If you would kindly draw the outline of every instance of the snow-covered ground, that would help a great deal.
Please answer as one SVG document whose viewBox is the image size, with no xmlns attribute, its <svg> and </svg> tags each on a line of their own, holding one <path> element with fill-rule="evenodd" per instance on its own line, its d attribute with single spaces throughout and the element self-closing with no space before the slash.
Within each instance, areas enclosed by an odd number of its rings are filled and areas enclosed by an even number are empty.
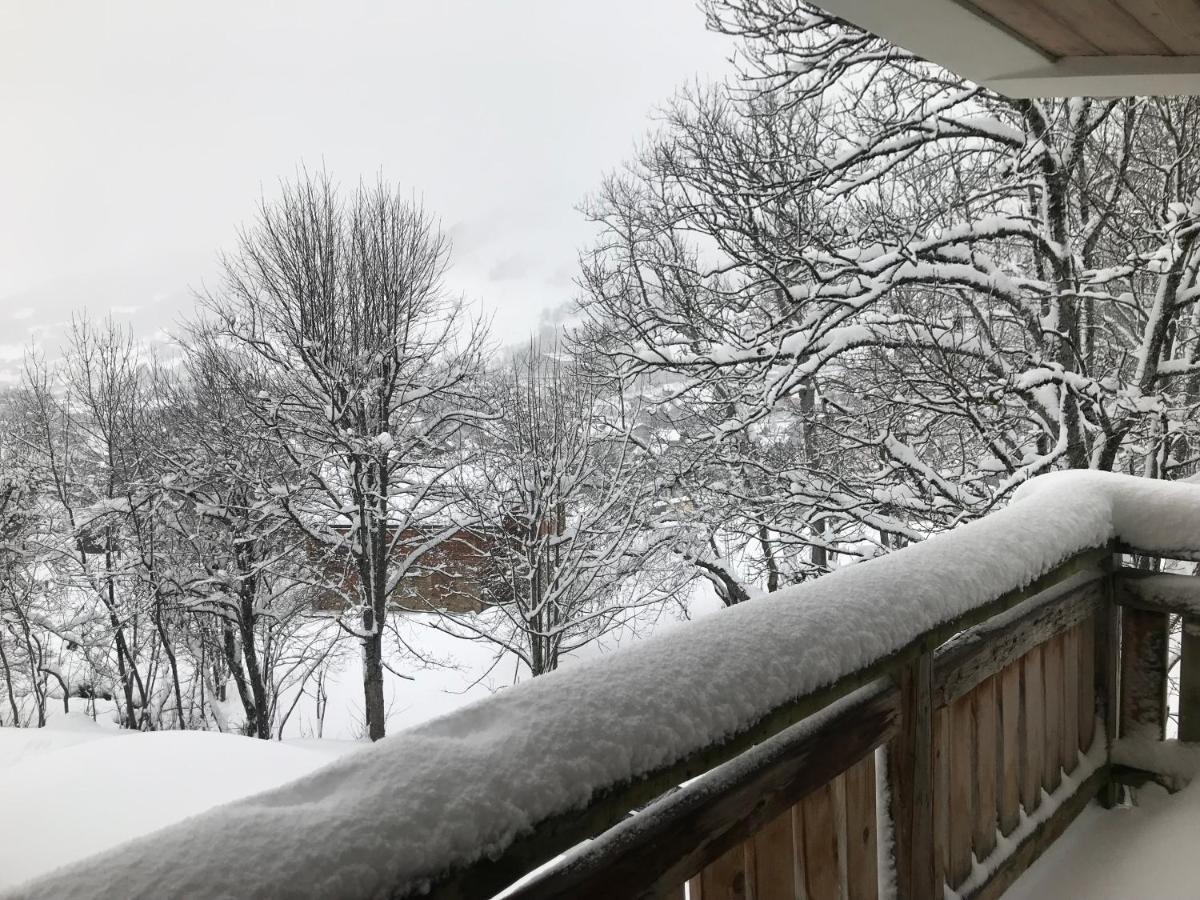
<svg viewBox="0 0 1200 900">
<path fill-rule="evenodd" d="M 61 865 L 104 850 L 220 804 L 300 777 L 337 757 L 361 748 L 356 741 L 265 742 L 235 735 L 199 731 L 140 733 L 107 729 L 81 713 L 55 716 L 43 729 L 0 728 L 0 890 Z"/>
<path fill-rule="evenodd" d="M 1005 900 L 1044 900 L 1048 898 L 1087 898 L 1091 900 L 1134 900 L 1141 897 L 1157 900 L 1193 900 L 1200 895 L 1200 855 L 1195 850 L 1200 831 L 1200 779 L 1178 794 L 1170 795 L 1156 784 L 1137 790 L 1136 805 L 1106 811 L 1091 803 L 1065 833 L 1005 894 Z"/>
<path fill-rule="evenodd" d="M 309 694 L 301 698 L 286 726 L 283 741 L 260 741 L 238 735 L 201 731 L 141 733 L 118 730 L 109 707 L 100 702 L 94 718 L 78 710 L 64 715 L 56 704 L 49 711 L 49 725 L 40 729 L 0 728 L 0 893 L 57 867 L 72 863 L 219 805 L 275 787 L 309 773 L 336 758 L 370 746 L 362 740 L 361 658 L 350 641 L 331 668 L 327 687 L 328 703 L 319 739 L 315 702 Z M 392 734 L 456 709 L 512 683 L 518 671 L 511 658 L 497 660 L 492 645 L 461 639 L 429 627 L 424 616 L 412 615 L 397 623 L 401 636 L 426 662 L 394 650 L 390 662 L 406 678 L 387 672 L 388 730 Z M 614 649 L 652 631 L 662 632 L 678 625 L 678 616 L 667 610 L 656 622 L 640 622 L 635 630 L 619 630 L 563 663 L 567 666 Z M 690 603 L 693 617 L 716 610 L 716 602 L 701 596 Z"/>
</svg>

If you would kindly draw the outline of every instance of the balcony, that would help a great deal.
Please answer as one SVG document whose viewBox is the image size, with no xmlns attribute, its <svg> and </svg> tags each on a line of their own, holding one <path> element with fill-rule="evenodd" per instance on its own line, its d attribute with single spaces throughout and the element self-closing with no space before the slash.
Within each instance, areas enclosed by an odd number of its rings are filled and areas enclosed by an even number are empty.
<svg viewBox="0 0 1200 900">
<path fill-rule="evenodd" d="M 591 663 L 568 667 L 381 742 L 285 787 L 219 808 L 27 886 L 27 897 L 64 898 L 106 886 L 128 897 L 155 897 L 165 884 L 176 896 L 505 897 L 875 898 L 1000 897 L 1092 802 L 1114 806 L 1125 786 L 1156 781 L 1174 791 L 1188 779 L 1200 729 L 1200 583 L 1191 575 L 1153 573 L 1150 559 L 1200 559 L 1200 486 L 1073 471 L 1036 479 L 1006 508 L 944 535 L 687 625 Z M 1171 618 L 1183 618 L 1177 741 L 1166 741 Z"/>
</svg>

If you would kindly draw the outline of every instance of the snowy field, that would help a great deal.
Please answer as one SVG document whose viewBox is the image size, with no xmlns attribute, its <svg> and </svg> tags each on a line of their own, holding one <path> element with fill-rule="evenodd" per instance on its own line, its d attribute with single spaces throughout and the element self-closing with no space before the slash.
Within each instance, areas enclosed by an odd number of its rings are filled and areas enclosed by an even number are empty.
<svg viewBox="0 0 1200 900">
<path fill-rule="evenodd" d="M 1093 802 L 1050 848 L 1004 895 L 1005 900 L 1045 900 L 1049 898 L 1087 898 L 1091 900 L 1134 900 L 1139 897 L 1160 900 L 1192 900 L 1200 895 L 1200 858 L 1194 849 L 1200 832 L 1200 780 L 1173 796 L 1155 784 L 1137 790 L 1136 804 L 1106 811 Z"/>
<path fill-rule="evenodd" d="M 118 729 L 103 702 L 93 718 L 80 710 L 64 715 L 58 706 L 51 707 L 48 726 L 40 729 L 0 728 L 0 796 L 3 800 L 0 822 L 0 891 L 9 890 L 28 879 L 108 849 L 224 803 L 279 786 L 369 745 L 362 738 L 361 664 L 352 641 L 330 668 L 327 711 L 319 724 L 313 696 L 302 696 L 285 728 L 283 741 L 261 741 L 233 734 L 198 731 L 129 732 Z M 509 685 L 519 673 L 511 658 L 497 660 L 493 647 L 431 629 L 421 615 L 410 615 L 400 625 L 401 636 L 425 661 L 395 651 L 391 665 L 406 678 L 387 672 L 388 734 L 442 715 Z M 680 624 L 680 614 L 667 612 L 658 619 L 607 635 L 602 643 L 564 661 L 566 667 L 589 655 L 613 651 L 649 633 L 665 631 Z M 689 604 L 692 617 L 715 611 L 716 603 L 699 597 Z"/>
<path fill-rule="evenodd" d="M 106 728 L 81 713 L 57 716 L 43 729 L 0 728 L 0 796 L 3 800 L 3 827 L 0 831 L 0 889 L 11 887 L 65 863 L 81 859 L 220 804 L 300 777 L 341 755 L 360 748 L 357 742 L 336 740 L 269 742 L 234 735 L 200 731 L 139 733 Z"/>
</svg>

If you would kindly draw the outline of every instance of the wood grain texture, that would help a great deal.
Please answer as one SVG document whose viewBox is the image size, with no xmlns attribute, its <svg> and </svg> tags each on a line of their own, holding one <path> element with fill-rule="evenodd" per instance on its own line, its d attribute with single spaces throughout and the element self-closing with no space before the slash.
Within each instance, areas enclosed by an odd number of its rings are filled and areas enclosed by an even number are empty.
<svg viewBox="0 0 1200 900">
<path fill-rule="evenodd" d="M 745 852 L 742 846 L 738 845 L 725 853 L 706 867 L 700 874 L 702 896 L 707 900 L 748 900 Z"/>
<path fill-rule="evenodd" d="M 1022 723 L 1021 803 L 1027 813 L 1032 813 L 1040 804 L 1045 746 L 1045 718 L 1044 705 L 1045 689 L 1042 668 L 1042 647 L 1031 649 L 1022 660 L 1021 690 L 1022 694 Z"/>
<path fill-rule="evenodd" d="M 982 683 L 972 692 L 973 738 L 973 754 L 975 765 L 972 844 L 976 857 L 981 860 L 986 859 L 996 847 L 998 766 L 997 761 L 998 742 L 1000 738 L 998 724 L 999 707 L 998 702 L 997 677 L 993 676 Z"/>
<path fill-rule="evenodd" d="M 1078 763 L 1079 731 L 1080 629 L 1078 625 L 1065 631 L 1061 637 L 1063 649 L 1063 718 L 1062 741 L 1060 748 L 1060 763 L 1065 773 L 1073 772 Z"/>
<path fill-rule="evenodd" d="M 1178 736 L 1181 741 L 1195 742 L 1200 740 L 1200 617 L 1186 616 L 1182 619 L 1181 636 L 1181 654 L 1179 688 L 1179 725 Z"/>
<path fill-rule="evenodd" d="M 1021 697 L 1020 663 L 1015 663 L 1005 668 L 999 676 L 999 731 L 997 764 L 998 768 L 998 820 L 1001 833 L 1007 836 L 1018 826 L 1020 809 L 1021 745 L 1020 719 Z"/>
<path fill-rule="evenodd" d="M 790 809 L 775 818 L 753 836 L 749 843 L 751 847 L 749 871 L 751 875 L 750 893 L 754 900 L 795 900 L 795 874 L 797 865 L 794 853 L 792 814 Z"/>
<path fill-rule="evenodd" d="M 899 731 L 887 746 L 887 771 L 894 839 L 894 861 L 896 876 L 896 895 L 899 900 L 924 900 L 941 895 L 940 884 L 935 891 L 935 868 L 933 812 L 933 756 L 932 655 L 924 653 L 897 674 L 897 682 L 900 698 Z"/>
<path fill-rule="evenodd" d="M 933 883 L 940 886 L 946 882 L 949 869 L 950 790 L 949 769 L 950 711 L 947 706 L 935 711 L 933 737 L 934 744 L 933 771 L 934 866 L 935 870 Z"/>
<path fill-rule="evenodd" d="M 934 704 L 939 707 L 967 693 L 986 679 L 994 675 L 1052 637 L 1089 618 L 1101 606 L 1104 596 L 1104 587 L 1101 575 L 1097 572 L 1095 579 L 1068 591 L 1061 596 L 1035 606 L 1022 615 L 999 625 L 983 624 L 959 636 L 935 655 L 934 682 Z"/>
<path fill-rule="evenodd" d="M 844 776 L 846 847 L 845 859 L 848 877 L 846 889 L 847 900 L 877 900 L 879 895 L 877 841 L 876 775 L 874 757 L 869 756 L 847 770 Z"/>
<path fill-rule="evenodd" d="M 974 752 L 974 721 L 973 698 L 969 695 L 956 700 L 950 707 L 948 755 L 949 761 L 949 848 L 947 874 L 947 884 L 956 889 L 970 874 L 972 861 L 974 811 L 973 806 L 976 778 Z"/>
<path fill-rule="evenodd" d="M 839 900 L 841 889 L 841 873 L 842 865 L 841 846 L 842 842 L 839 835 L 835 784 L 829 783 L 809 794 L 800 804 L 804 822 L 803 845 L 804 854 L 802 867 L 804 872 L 806 893 L 809 900 Z"/>
<path fill-rule="evenodd" d="M 1122 611 L 1115 603 L 1117 578 L 1111 574 L 1104 579 L 1105 596 L 1103 604 L 1097 615 L 1094 633 L 1094 681 L 1096 710 L 1101 722 L 1107 757 L 1117 736 L 1119 724 L 1119 660 Z M 1119 803 L 1120 787 L 1110 779 L 1103 784 L 1097 797 L 1102 807 L 1109 809 Z"/>
<path fill-rule="evenodd" d="M 1042 661 L 1044 684 L 1043 704 L 1045 719 L 1045 745 L 1043 751 L 1042 785 L 1048 793 L 1053 793 L 1061 782 L 1064 680 L 1063 675 L 1063 643 L 1061 635 L 1046 642 L 1042 648 Z"/>
<path fill-rule="evenodd" d="M 1165 739 L 1167 686 L 1168 644 L 1168 614 L 1128 607 L 1122 610 L 1120 677 L 1120 736 L 1143 736 L 1155 740 Z"/>
<path fill-rule="evenodd" d="M 998 900 L 1023 872 L 1057 840 L 1108 780 L 1109 774 L 1107 766 L 1102 766 L 1090 775 L 1076 791 L 1059 806 L 1049 818 L 1037 826 L 998 867 L 980 888 L 964 896 L 961 900 Z"/>
<path fill-rule="evenodd" d="M 1079 733 L 1078 747 L 1083 752 L 1089 751 L 1095 736 L 1095 724 L 1097 715 L 1095 661 L 1095 647 L 1097 620 L 1098 615 L 1094 615 L 1080 625 L 1078 696 L 1078 707 Z"/>
</svg>

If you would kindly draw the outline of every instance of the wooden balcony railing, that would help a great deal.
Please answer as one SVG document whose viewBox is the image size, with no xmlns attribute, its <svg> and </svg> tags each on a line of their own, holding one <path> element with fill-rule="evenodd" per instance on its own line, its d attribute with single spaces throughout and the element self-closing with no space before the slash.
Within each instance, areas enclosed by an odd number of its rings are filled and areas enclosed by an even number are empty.
<svg viewBox="0 0 1200 900">
<path fill-rule="evenodd" d="M 688 897 L 715 900 L 793 898 L 878 898 L 882 872 L 902 899 L 943 897 L 943 885 L 962 898 L 996 898 L 1056 839 L 1094 796 L 1111 806 L 1116 786 L 1109 750 L 1119 734 L 1165 738 L 1169 616 L 1184 616 L 1179 735 L 1188 741 L 1200 734 L 1200 628 L 1200 578 L 1151 573 L 1118 565 L 1123 548 L 1113 545 L 1079 554 L 1026 588 L 1006 596 L 947 627 L 936 629 L 886 663 L 889 674 L 863 688 L 875 671 L 850 679 L 848 696 L 810 719 L 791 726 L 712 773 L 643 809 L 558 863 L 525 880 L 505 896 L 524 899 L 560 897 Z M 1116 768 L 1117 779 L 1138 781 L 1153 775 Z M 459 895 L 448 883 L 445 896 Z"/>
<path fill-rule="evenodd" d="M 190 896 L 301 896 L 321 879 L 346 897 L 533 898 L 875 898 L 886 892 L 905 900 L 998 897 L 1095 797 L 1111 806 L 1121 783 L 1163 776 L 1132 770 L 1121 740 L 1158 743 L 1166 736 L 1170 622 L 1183 619 L 1179 728 L 1184 741 L 1200 738 L 1200 578 L 1147 573 L 1147 557 L 1200 558 L 1200 487 L 1086 473 L 1055 477 L 1051 488 L 944 536 L 712 617 L 605 659 L 534 680 L 386 741 L 295 784 L 219 809 L 79 866 L 78 876 L 130 896 L 157 896 L 181 880 L 177 862 L 198 847 L 220 865 L 199 861 L 185 873 Z M 264 867 L 243 851 L 244 835 L 282 826 L 302 850 L 305 864 Z M 60 897 L 74 875 L 69 870 L 32 885 L 29 897 Z M 363 822 L 372 824 L 369 845 L 386 850 L 362 850 Z M 630 708 L 639 720 L 629 725 L 613 708 Z"/>
</svg>

